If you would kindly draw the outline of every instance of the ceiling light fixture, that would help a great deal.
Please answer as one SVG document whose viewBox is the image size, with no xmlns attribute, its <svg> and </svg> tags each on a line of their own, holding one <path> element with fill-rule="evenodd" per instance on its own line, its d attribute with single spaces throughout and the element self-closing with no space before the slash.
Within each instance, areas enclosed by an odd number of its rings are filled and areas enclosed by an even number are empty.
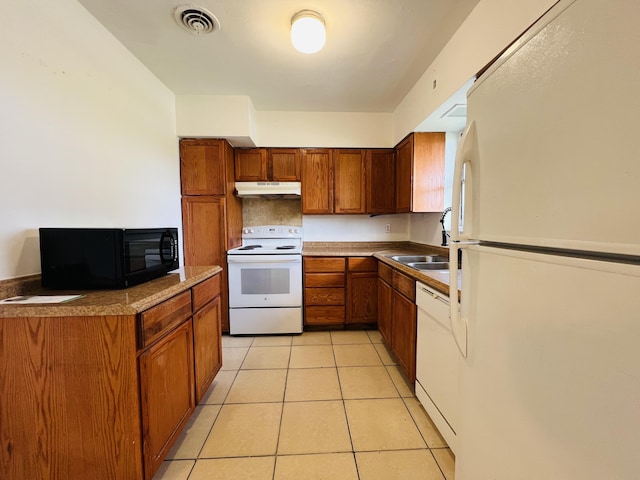
<svg viewBox="0 0 640 480">
<path fill-rule="evenodd" d="M 323 18 L 319 13 L 309 10 L 301 10 L 292 17 L 291 24 L 291 41 L 294 47 L 299 51 L 308 54 L 319 52 L 324 46 L 326 41 L 326 36 L 325 23 Z"/>
</svg>

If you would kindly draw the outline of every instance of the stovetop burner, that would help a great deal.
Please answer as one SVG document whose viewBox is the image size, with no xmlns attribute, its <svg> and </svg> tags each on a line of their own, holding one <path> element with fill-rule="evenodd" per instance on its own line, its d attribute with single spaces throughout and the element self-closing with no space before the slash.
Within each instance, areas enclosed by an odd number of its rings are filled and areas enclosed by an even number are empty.
<svg viewBox="0 0 640 480">
<path fill-rule="evenodd" d="M 253 250 L 258 248 L 262 248 L 262 245 L 246 245 L 248 246 L 244 246 L 237 249 L 243 251 L 249 250 Z"/>
<path fill-rule="evenodd" d="M 287 250 L 294 249 L 297 247 L 293 245 L 283 245 L 281 246 L 277 246 L 276 249 L 279 250 Z"/>
</svg>

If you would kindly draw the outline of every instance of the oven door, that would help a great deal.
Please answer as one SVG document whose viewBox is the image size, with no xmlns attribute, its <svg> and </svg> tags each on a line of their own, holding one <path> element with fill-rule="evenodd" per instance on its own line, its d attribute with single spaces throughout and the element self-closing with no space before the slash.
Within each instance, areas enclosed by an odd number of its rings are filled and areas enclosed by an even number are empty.
<svg viewBox="0 0 640 480">
<path fill-rule="evenodd" d="M 302 303 L 302 260 L 301 255 L 228 255 L 229 301 L 229 308 L 260 307 L 280 307 L 287 306 L 300 307 Z"/>
</svg>

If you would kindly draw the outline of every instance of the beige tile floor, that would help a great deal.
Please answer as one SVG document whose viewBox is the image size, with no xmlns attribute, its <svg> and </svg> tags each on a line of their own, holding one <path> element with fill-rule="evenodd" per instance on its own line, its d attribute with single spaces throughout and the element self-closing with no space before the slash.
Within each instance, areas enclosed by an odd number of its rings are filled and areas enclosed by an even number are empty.
<svg viewBox="0 0 640 480">
<path fill-rule="evenodd" d="M 376 331 L 342 331 L 338 332 L 306 332 L 299 336 L 223 337 L 223 367 L 176 444 L 163 463 L 153 480 L 394 480 L 399 479 L 454 480 L 454 457 L 404 379 Z"/>
</svg>

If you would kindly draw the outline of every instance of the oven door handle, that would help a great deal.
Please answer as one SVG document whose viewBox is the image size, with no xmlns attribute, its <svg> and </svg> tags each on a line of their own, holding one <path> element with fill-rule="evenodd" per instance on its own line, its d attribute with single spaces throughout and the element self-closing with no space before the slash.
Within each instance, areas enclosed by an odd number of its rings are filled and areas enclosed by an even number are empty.
<svg viewBox="0 0 640 480">
<path fill-rule="evenodd" d="M 266 263 L 270 264 L 291 263 L 301 263 L 301 257 L 293 258 L 281 258 L 278 256 L 269 256 L 267 259 L 263 256 L 235 256 L 229 255 L 227 258 L 228 263 Z"/>
</svg>

